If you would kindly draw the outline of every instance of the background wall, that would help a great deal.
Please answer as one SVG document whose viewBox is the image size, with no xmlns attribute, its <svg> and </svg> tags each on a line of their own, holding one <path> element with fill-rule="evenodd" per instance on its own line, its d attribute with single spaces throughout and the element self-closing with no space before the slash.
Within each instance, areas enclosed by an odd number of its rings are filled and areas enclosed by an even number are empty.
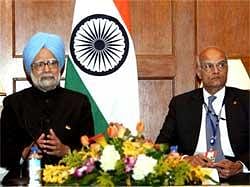
<svg viewBox="0 0 250 187">
<path fill-rule="evenodd" d="M 247 70 L 250 74 L 250 9 L 250 0 L 211 0 L 182 0 L 130 0 L 132 27 L 132 37 L 134 41 L 136 51 L 139 76 L 139 86 L 141 118 L 144 122 L 146 127 L 146 136 L 154 140 L 158 134 L 167 112 L 170 99 L 177 94 L 188 91 L 196 87 L 195 74 L 195 59 L 197 54 L 205 47 L 211 45 L 216 45 L 225 50 L 229 57 L 236 57 L 242 59 Z M 74 0 L 0 0 L 0 79 L 8 95 L 13 92 L 13 77 L 25 77 L 22 65 L 22 50 L 27 39 L 37 31 L 52 32 L 61 35 L 65 41 L 67 54 L 73 16 Z"/>
</svg>

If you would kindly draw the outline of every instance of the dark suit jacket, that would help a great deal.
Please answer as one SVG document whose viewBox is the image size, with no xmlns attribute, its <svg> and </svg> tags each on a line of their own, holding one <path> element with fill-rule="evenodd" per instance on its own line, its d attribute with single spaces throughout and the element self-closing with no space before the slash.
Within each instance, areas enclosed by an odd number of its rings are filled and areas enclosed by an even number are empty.
<svg viewBox="0 0 250 187">
<path fill-rule="evenodd" d="M 52 128 L 62 143 L 71 147 L 71 149 L 76 149 L 81 147 L 80 136 L 83 135 L 87 135 L 92 136 L 94 133 L 93 121 L 90 104 L 86 96 L 76 92 L 59 87 L 54 90 L 44 93 L 33 87 L 31 87 L 6 97 L 3 103 L 4 107 L 2 111 L 0 128 L 1 132 L 1 143 L 1 155 L 0 164 L 2 167 L 13 168 L 18 166 L 22 151 L 25 146 L 29 145 L 43 133 L 48 134 L 49 129 Z M 42 160 L 42 164 L 55 164 L 61 158 L 45 155 Z"/>
<path fill-rule="evenodd" d="M 201 123 L 202 113 L 203 97 L 203 93 L 202 89 L 196 89 L 196 90 L 174 97 L 171 101 L 169 107 L 169 111 L 159 135 L 157 138 L 156 143 L 167 143 L 171 146 L 172 145 L 178 145 L 178 149 L 180 153 L 184 154 L 193 155 L 198 142 L 199 135 Z M 241 160 L 249 168 L 250 164 L 249 163 L 250 156 L 249 152 L 250 146 L 249 147 L 250 141 L 249 135 L 250 131 L 249 116 L 250 115 L 249 111 L 250 105 L 249 101 L 250 93 L 249 91 L 241 90 L 236 88 L 226 87 L 224 102 L 225 102 L 225 107 L 226 117 L 229 139 L 236 158 L 229 158 L 232 160 Z"/>
</svg>

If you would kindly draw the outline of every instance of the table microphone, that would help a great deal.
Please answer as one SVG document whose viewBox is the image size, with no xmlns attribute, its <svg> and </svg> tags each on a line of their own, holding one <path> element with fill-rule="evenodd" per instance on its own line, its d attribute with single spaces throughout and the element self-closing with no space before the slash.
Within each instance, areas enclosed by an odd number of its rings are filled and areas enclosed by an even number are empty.
<svg viewBox="0 0 250 187">
<path fill-rule="evenodd" d="M 27 169 L 28 168 L 24 167 L 26 165 L 27 167 L 27 162 L 24 162 L 28 159 L 29 155 L 28 153 L 24 158 L 22 156 L 19 161 L 19 165 L 15 168 L 11 169 L 8 174 L 4 177 L 2 181 L 2 185 L 7 186 L 27 186 L 29 183 L 29 179 Z M 44 153 L 43 151 L 36 142 L 40 135 L 37 137 L 32 136 L 32 133 L 27 130 L 28 134 L 29 134 L 33 141 L 30 147 L 31 148 L 33 144 L 36 144 L 41 151 L 43 155 Z M 26 169 L 24 173 L 24 168 Z"/>
<path fill-rule="evenodd" d="M 2 185 L 5 186 L 27 186 L 29 182 L 29 180 L 27 172 L 24 173 L 23 169 L 26 167 L 24 167 L 25 163 L 25 158 L 22 158 L 22 156 L 19 162 L 19 166 L 15 168 L 12 168 L 7 175 L 3 178 Z"/>
</svg>

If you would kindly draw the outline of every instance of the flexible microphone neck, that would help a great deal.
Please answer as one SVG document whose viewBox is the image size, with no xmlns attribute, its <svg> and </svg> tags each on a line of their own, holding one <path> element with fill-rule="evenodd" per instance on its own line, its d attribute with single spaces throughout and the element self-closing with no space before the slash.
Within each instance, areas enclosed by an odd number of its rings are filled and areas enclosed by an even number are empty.
<svg viewBox="0 0 250 187">
<path fill-rule="evenodd" d="M 21 157 L 19 163 L 20 169 L 19 174 L 19 178 L 23 178 L 23 170 L 24 160 L 22 156 Z"/>
</svg>

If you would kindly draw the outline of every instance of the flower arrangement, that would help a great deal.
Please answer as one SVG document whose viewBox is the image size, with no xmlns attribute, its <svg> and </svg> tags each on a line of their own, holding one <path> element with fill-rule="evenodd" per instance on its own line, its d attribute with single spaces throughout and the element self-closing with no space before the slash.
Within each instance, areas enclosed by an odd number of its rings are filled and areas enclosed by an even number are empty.
<svg viewBox="0 0 250 187">
<path fill-rule="evenodd" d="M 133 136 L 130 131 L 121 124 L 115 123 L 110 123 L 105 134 L 100 134 L 90 138 L 86 136 L 81 137 L 82 148 L 79 152 L 75 150 L 64 157 L 60 161 L 58 165 L 45 165 L 43 172 L 43 182 L 47 185 L 80 185 L 111 186 L 124 185 L 122 186 L 147 185 L 157 186 L 164 185 L 173 185 L 200 184 L 208 177 L 209 173 L 203 171 L 201 167 L 195 167 L 191 165 L 186 161 L 182 159 L 180 155 L 175 151 L 171 151 L 168 155 L 169 149 L 167 145 L 159 144 L 155 144 L 145 138 L 142 134 L 144 127 L 143 123 L 137 123 L 137 134 Z"/>
</svg>

